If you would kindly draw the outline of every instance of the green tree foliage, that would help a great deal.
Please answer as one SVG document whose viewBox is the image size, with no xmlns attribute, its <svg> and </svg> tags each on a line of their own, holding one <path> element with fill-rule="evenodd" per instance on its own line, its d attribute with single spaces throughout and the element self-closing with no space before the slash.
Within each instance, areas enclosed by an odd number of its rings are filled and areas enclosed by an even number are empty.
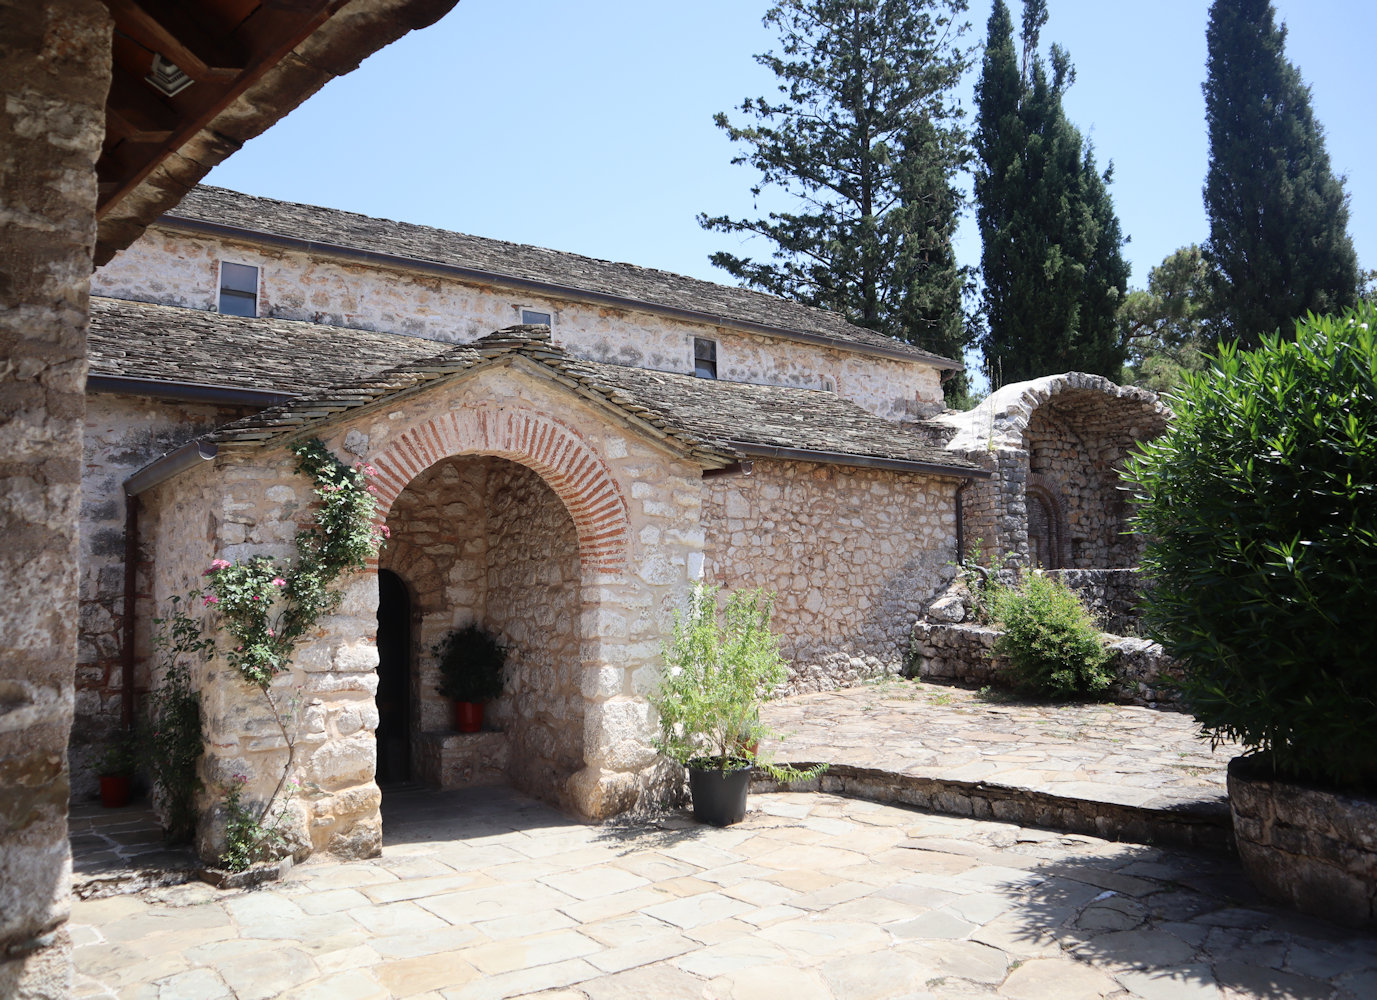
<svg viewBox="0 0 1377 1000">
<path fill-rule="evenodd" d="M 1252 353 L 1226 343 L 1207 371 L 1186 374 L 1174 402 L 1175 418 L 1163 435 L 1142 447 L 1126 472 L 1138 499 L 1136 526 L 1148 540 L 1143 566 L 1154 585 L 1143 600 L 1149 631 L 1183 664 L 1183 693 L 1207 736 L 1236 739 L 1250 749 L 1268 751 L 1279 770 L 1291 776 L 1377 790 L 1377 623 L 1371 608 L 1370 585 L 1377 568 L 1377 305 L 1366 303 L 1340 317 L 1312 318 L 1296 326 L 1294 343 L 1269 334 Z"/>
<path fill-rule="evenodd" d="M 1125 299 L 1120 313 L 1128 338 L 1128 357 L 1122 382 L 1141 386 L 1163 394 L 1179 384 L 1184 371 L 1200 371 L 1205 365 L 1206 353 L 1213 347 L 1216 327 L 1212 320 L 1210 273 L 1199 246 L 1193 244 L 1177 250 L 1149 272 L 1147 290 L 1133 289 Z"/>
<path fill-rule="evenodd" d="M 1067 53 L 1054 44 L 1047 62 L 1038 53 L 1039 33 L 1047 18 L 1046 0 L 1025 0 L 1019 57 L 1007 4 L 996 0 L 989 20 L 986 50 L 976 88 L 975 197 L 982 240 L 982 264 L 987 331 L 981 342 L 987 375 L 997 385 L 1073 369 L 1118 377 L 1125 356 L 1118 311 L 1126 291 L 1129 268 L 1122 255 L 1124 240 L 1108 191 L 1112 170 L 1097 171 L 1092 149 L 1063 113 L 1062 95 L 1075 78 Z"/>
<path fill-rule="evenodd" d="M 731 162 L 754 166 L 762 175 L 752 194 L 773 186 L 790 196 L 798 208 L 753 219 L 699 215 L 700 225 L 723 233 L 761 235 L 775 245 L 769 260 L 761 261 L 723 251 L 711 254 L 711 262 L 753 287 L 842 313 L 849 321 L 957 360 L 973 340 L 962 311 L 962 295 L 972 276 L 956 264 L 951 242 L 963 197 L 952 180 L 967 161 L 968 142 L 952 92 L 971 61 L 971 49 L 962 45 L 967 0 L 785 0 L 768 10 L 763 21 L 780 31 L 781 51 L 755 57 L 779 77 L 779 98 L 746 99 L 738 110 L 753 121 L 739 126 L 719 112 L 715 123 L 746 149 Z M 964 377 L 949 382 L 948 393 L 965 392 Z"/>
<path fill-rule="evenodd" d="M 1205 257 L 1212 266 L 1217 315 L 1226 333 L 1246 348 L 1259 346 L 1262 335 L 1279 330 L 1289 337 L 1296 321 L 1308 312 L 1325 313 L 1353 306 L 1359 281 L 1355 253 L 1347 231 L 1348 205 L 1342 182 L 1332 173 L 1321 127 L 1312 114 L 1309 91 L 1296 68 L 1284 58 L 1285 26 L 1277 27 L 1269 0 L 1214 0 L 1207 29 L 1207 78 L 1204 85 L 1210 156 L 1203 198 L 1211 229 Z"/>
</svg>

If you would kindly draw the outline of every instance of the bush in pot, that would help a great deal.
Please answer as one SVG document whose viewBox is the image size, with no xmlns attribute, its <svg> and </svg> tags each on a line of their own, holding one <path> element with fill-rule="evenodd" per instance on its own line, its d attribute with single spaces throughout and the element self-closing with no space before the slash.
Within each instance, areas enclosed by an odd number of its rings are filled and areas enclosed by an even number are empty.
<svg viewBox="0 0 1377 1000">
<path fill-rule="evenodd" d="M 760 702 L 787 677 L 786 664 L 779 651 L 779 638 L 769 629 L 774 596 L 759 589 L 732 593 L 719 611 L 717 588 L 699 584 L 693 591 L 687 613 L 676 612 L 672 637 L 661 647 L 666 666 L 660 685 L 650 699 L 661 720 L 658 751 L 688 769 L 696 819 L 722 826 L 742 820 L 752 767 L 758 767 L 780 780 L 791 781 L 817 776 L 824 768 L 800 770 L 761 759 L 757 751 L 760 740 L 779 735 L 760 721 Z"/>
<path fill-rule="evenodd" d="M 507 651 L 491 633 L 474 623 L 450 631 L 431 648 L 442 678 L 436 692 L 455 701 L 456 727 L 460 732 L 477 732 L 481 727 L 484 701 L 501 696 L 503 689 L 503 677 Z"/>
<path fill-rule="evenodd" d="M 1137 493 L 1136 527 L 1148 538 L 1143 567 L 1155 582 L 1144 602 L 1146 627 L 1183 666 L 1183 694 L 1207 737 L 1239 740 L 1251 753 L 1230 765 L 1230 781 L 1241 853 L 1256 879 L 1266 867 L 1293 887 L 1262 886 L 1306 908 L 1333 913 L 1336 905 L 1363 919 L 1377 919 L 1377 854 L 1369 848 L 1349 854 L 1370 888 L 1339 905 L 1332 887 L 1346 878 L 1338 871 L 1304 871 L 1347 818 L 1311 834 L 1286 833 L 1293 848 L 1282 861 L 1249 860 L 1252 839 L 1267 840 L 1272 825 L 1290 826 L 1298 817 L 1282 818 L 1268 805 L 1260 815 L 1238 815 L 1235 791 L 1248 777 L 1336 791 L 1349 814 L 1377 815 L 1357 800 L 1377 796 L 1377 625 L 1367 593 L 1377 569 L 1377 306 L 1366 304 L 1341 316 L 1311 317 L 1298 324 L 1294 343 L 1272 336 L 1252 353 L 1223 346 L 1206 371 L 1188 374 L 1169 400 L 1175 417 L 1163 436 L 1141 447 L 1126 471 Z M 1365 833 L 1377 844 L 1377 827 Z"/>
<path fill-rule="evenodd" d="M 131 729 L 122 729 L 117 731 L 106 745 L 97 762 L 97 768 L 102 806 L 109 808 L 119 808 L 127 805 L 131 798 L 133 778 L 141 760 L 136 733 Z"/>
</svg>

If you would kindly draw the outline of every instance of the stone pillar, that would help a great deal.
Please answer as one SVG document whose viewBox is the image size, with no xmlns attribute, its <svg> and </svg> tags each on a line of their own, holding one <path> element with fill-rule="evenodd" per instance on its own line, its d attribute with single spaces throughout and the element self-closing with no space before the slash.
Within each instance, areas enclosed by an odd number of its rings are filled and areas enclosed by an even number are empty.
<svg viewBox="0 0 1377 1000">
<path fill-rule="evenodd" d="M 0 535 L 0 577 L 5 599 L 0 604 L 0 830 L 0 997 L 63 998 L 70 992 L 71 958 L 65 923 L 69 912 L 70 858 L 67 841 L 68 776 L 66 754 L 72 715 L 78 608 L 77 546 L 88 291 L 95 235 L 96 178 L 94 168 L 104 135 L 104 103 L 110 80 L 111 17 L 99 0 L 0 0 L 0 230 Z"/>
</svg>

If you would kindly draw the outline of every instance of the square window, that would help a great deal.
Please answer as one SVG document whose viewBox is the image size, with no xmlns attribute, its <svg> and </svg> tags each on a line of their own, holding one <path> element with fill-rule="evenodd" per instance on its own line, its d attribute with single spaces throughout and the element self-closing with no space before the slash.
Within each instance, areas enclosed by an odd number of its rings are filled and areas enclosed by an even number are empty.
<svg viewBox="0 0 1377 1000">
<path fill-rule="evenodd" d="M 548 312 L 543 312 L 524 308 L 520 310 L 521 324 L 526 325 L 541 325 L 552 326 L 552 314 Z"/>
<path fill-rule="evenodd" d="M 257 299 L 259 268 L 253 266 L 221 261 L 220 286 L 218 311 L 222 314 L 254 318 L 257 314 Z"/>
<path fill-rule="evenodd" d="M 717 379 L 717 346 L 715 341 L 703 338 L 694 338 L 694 374 L 700 378 Z"/>
</svg>

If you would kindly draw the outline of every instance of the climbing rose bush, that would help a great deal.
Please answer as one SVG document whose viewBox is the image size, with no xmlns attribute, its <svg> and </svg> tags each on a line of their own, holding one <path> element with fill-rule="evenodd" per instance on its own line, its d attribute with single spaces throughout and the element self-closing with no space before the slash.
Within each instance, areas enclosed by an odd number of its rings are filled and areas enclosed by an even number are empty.
<svg viewBox="0 0 1377 1000">
<path fill-rule="evenodd" d="M 331 585 L 343 574 L 360 570 L 375 555 L 386 534 L 385 527 L 374 524 L 377 511 L 376 488 L 371 481 L 377 470 L 363 463 L 351 467 L 339 461 L 315 438 L 296 445 L 297 471 L 311 476 L 316 499 L 311 526 L 296 534 L 297 559 L 281 561 L 261 554 L 237 561 L 215 559 L 206 571 L 209 592 L 203 602 L 213 607 L 235 643 L 227 652 L 228 660 L 248 682 L 265 689 L 275 675 L 288 668 L 298 641 L 325 615 L 337 608 L 341 596 Z"/>
<path fill-rule="evenodd" d="M 1189 373 L 1169 400 L 1175 416 L 1165 435 L 1141 447 L 1126 471 L 1139 500 L 1136 526 L 1148 539 L 1144 568 L 1155 583 L 1144 599 L 1147 628 L 1184 667 L 1183 693 L 1207 736 L 1229 738 L 1268 755 L 1280 774 L 1377 792 L 1377 619 L 1370 596 L 1377 569 L 1377 311 L 1371 302 L 1340 316 L 1310 317 L 1297 325 L 1294 343 L 1269 336 L 1255 352 L 1223 347 L 1205 372 Z"/>
</svg>

